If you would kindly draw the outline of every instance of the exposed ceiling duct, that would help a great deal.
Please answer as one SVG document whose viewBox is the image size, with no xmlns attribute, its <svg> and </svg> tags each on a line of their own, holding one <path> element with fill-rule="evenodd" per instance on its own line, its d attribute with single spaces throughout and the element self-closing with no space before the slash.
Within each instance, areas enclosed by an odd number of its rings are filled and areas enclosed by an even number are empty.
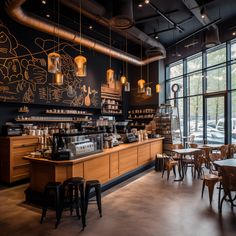
<svg viewBox="0 0 236 236">
<path fill-rule="evenodd" d="M 6 10 L 11 17 L 17 22 L 27 26 L 35 29 L 39 31 L 47 33 L 51 35 L 54 35 L 69 41 L 80 44 L 85 47 L 94 49 L 94 50 L 120 60 L 125 61 L 138 66 L 147 64 L 164 58 L 166 55 L 156 55 L 152 57 L 142 60 L 134 56 L 117 49 L 107 47 L 107 45 L 90 38 L 82 36 L 81 39 L 77 32 L 71 29 L 63 27 L 62 26 L 58 27 L 56 23 L 47 20 L 38 16 L 29 14 L 22 9 L 22 5 L 27 1 L 25 0 L 6 0 Z"/>
<path fill-rule="evenodd" d="M 159 56 L 162 55 L 160 59 L 165 58 L 166 56 L 166 51 L 163 45 L 159 42 L 153 38 L 149 36 L 142 31 L 137 28 L 138 27 L 133 26 L 127 29 L 121 30 L 113 26 L 112 22 L 112 18 L 109 18 L 109 14 L 107 13 L 105 8 L 101 5 L 90 0 L 82 0 L 82 7 L 81 12 L 87 17 L 92 19 L 106 27 L 110 24 L 111 24 L 111 26 L 112 30 L 120 34 L 125 37 L 127 35 L 128 38 L 133 41 L 139 44 L 141 39 L 142 43 L 143 41 L 142 45 L 150 50 L 151 48 L 155 51 L 159 51 Z M 79 0 L 61 0 L 61 4 L 62 3 L 73 10 L 78 12 L 80 11 L 79 4 Z M 113 2 L 115 5 L 115 2 L 119 2 L 121 1 L 114 0 Z M 128 3 L 130 1 L 124 0 Z M 118 15 L 118 11 L 116 11 L 117 13 Z"/>
<path fill-rule="evenodd" d="M 134 25 L 133 12 L 133 0 L 121 0 L 117 1 L 113 1 L 113 5 L 112 18 L 110 22 L 112 26 L 121 29 L 125 29 L 129 28 Z"/>
</svg>

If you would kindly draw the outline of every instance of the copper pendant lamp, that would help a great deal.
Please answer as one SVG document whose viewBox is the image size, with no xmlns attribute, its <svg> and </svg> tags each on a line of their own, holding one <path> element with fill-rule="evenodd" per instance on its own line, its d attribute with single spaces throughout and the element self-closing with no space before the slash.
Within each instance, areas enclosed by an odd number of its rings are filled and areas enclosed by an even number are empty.
<svg viewBox="0 0 236 236">
<path fill-rule="evenodd" d="M 54 74 L 54 75 L 52 83 L 55 85 L 61 86 L 62 84 L 63 86 L 63 81 L 64 83 L 63 78 L 64 77 L 62 73 L 63 72 L 58 71 Z"/>
<path fill-rule="evenodd" d="M 81 56 L 82 49 L 81 51 L 81 30 L 82 32 L 81 27 L 81 0 L 80 1 L 80 11 L 79 15 L 80 19 L 79 18 L 80 22 L 80 55 L 79 55 L 74 58 L 75 68 L 75 75 L 78 77 L 86 77 L 87 75 L 87 61 L 86 56 L 85 58 L 82 54 Z"/>
<path fill-rule="evenodd" d="M 142 65 L 141 63 L 140 70 L 140 79 L 138 81 L 138 91 L 136 92 L 141 93 L 145 93 L 145 80 L 143 79 L 142 70 Z M 140 46 L 141 44 L 141 61 L 142 59 L 142 40 Z"/>
<path fill-rule="evenodd" d="M 109 45 L 110 49 L 109 62 L 109 67 L 106 72 L 106 80 L 108 85 L 114 82 L 115 74 L 114 70 L 111 68 L 111 25 L 109 28 Z"/>
<path fill-rule="evenodd" d="M 161 89 L 161 88 L 160 84 L 156 84 L 156 93 L 160 93 Z"/>
<path fill-rule="evenodd" d="M 48 57 L 48 71 L 54 74 L 53 77 L 52 84 L 60 86 L 63 85 L 63 75 L 61 71 L 61 57 L 59 53 L 60 49 L 60 39 L 58 34 L 57 49 L 58 53 L 54 52 L 49 54 Z M 60 14 L 60 0 L 58 0 L 58 24 L 57 26 L 59 30 L 59 26 L 60 18 L 59 20 Z M 55 31 L 55 28 L 54 29 Z"/>
<path fill-rule="evenodd" d="M 147 65 L 147 85 L 146 89 L 145 93 L 146 91 L 146 96 L 150 96 L 148 97 L 152 96 L 152 91 L 150 86 L 149 85 L 149 62 Z"/>
<path fill-rule="evenodd" d="M 48 72 L 53 73 L 55 74 L 57 71 L 61 71 L 61 57 L 59 53 L 53 52 L 51 53 L 49 53 L 48 56 Z"/>
</svg>

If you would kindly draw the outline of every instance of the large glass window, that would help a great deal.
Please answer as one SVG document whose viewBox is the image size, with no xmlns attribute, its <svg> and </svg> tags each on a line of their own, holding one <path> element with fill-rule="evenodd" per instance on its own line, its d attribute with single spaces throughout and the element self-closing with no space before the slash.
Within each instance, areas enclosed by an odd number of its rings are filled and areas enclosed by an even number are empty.
<svg viewBox="0 0 236 236">
<path fill-rule="evenodd" d="M 171 90 L 173 84 L 178 84 L 180 86 L 180 90 L 177 95 L 177 97 L 183 97 L 183 78 L 178 78 L 180 79 L 171 80 L 167 82 L 166 91 L 167 98 L 170 99 L 174 98 L 174 94 L 172 90 L 172 88 Z"/>
<path fill-rule="evenodd" d="M 187 61 L 187 73 L 188 73 L 202 69 L 202 53 L 199 54 L 193 57 L 188 58 Z"/>
<path fill-rule="evenodd" d="M 231 67 L 231 80 L 232 86 L 231 84 L 232 88 L 232 89 L 236 89 L 236 64 L 232 64 Z"/>
<path fill-rule="evenodd" d="M 179 76 L 183 75 L 183 62 L 181 61 L 170 65 L 169 69 L 170 73 L 170 78 L 178 77 Z"/>
<path fill-rule="evenodd" d="M 211 92 L 224 91 L 226 88 L 226 66 L 224 65 L 225 66 L 215 69 L 211 69 L 207 71 L 207 93 Z"/>
<path fill-rule="evenodd" d="M 234 143 L 235 145 L 236 141 L 236 105 L 235 107 L 236 101 L 236 91 L 235 91 L 233 92 L 232 93 L 232 102 L 231 109 L 232 113 L 231 118 L 231 130 L 232 136 L 231 140 L 233 144 Z"/>
<path fill-rule="evenodd" d="M 203 97 L 201 96 L 193 96 L 195 97 L 190 97 L 188 100 L 188 108 L 189 106 L 188 113 L 188 136 L 192 136 L 195 143 L 203 143 L 203 105 L 202 107 Z"/>
<path fill-rule="evenodd" d="M 235 42 L 231 44 L 231 57 L 232 61 L 234 59 L 236 59 L 236 42 Z"/>
<path fill-rule="evenodd" d="M 197 73 L 195 74 L 190 74 L 187 76 L 188 78 L 187 95 L 192 95 L 201 94 L 202 92 L 202 73 Z"/>
<path fill-rule="evenodd" d="M 178 83 L 182 85 L 186 85 L 179 94 L 177 101 L 180 113 L 180 118 L 181 128 L 183 136 L 194 136 L 197 143 L 201 143 L 206 140 L 208 143 L 215 143 L 222 144 L 226 141 L 231 142 L 236 144 L 236 60 L 236 40 L 232 40 L 232 41 L 191 56 L 170 65 L 167 75 L 171 75 L 167 78 L 166 85 L 166 100 L 171 100 L 171 104 L 174 104 L 173 93 L 170 88 L 174 83 Z M 232 109 L 225 109 L 225 104 L 230 105 Z M 226 48 L 230 47 L 231 53 L 226 53 Z M 231 120 L 230 124 L 225 124 L 226 120 Z M 232 113 L 225 113 L 225 111 L 232 111 Z M 187 124 L 187 126 L 183 128 L 183 124 Z M 225 133 L 230 129 L 231 129 L 230 133 Z M 187 113 L 186 117 L 182 116 Z M 226 86 L 231 84 L 231 87 Z"/>
<path fill-rule="evenodd" d="M 224 62 L 226 61 L 226 48 L 225 44 L 224 44 L 219 47 L 216 48 L 218 49 L 209 49 L 209 51 L 207 51 L 207 67 L 213 66 Z"/>
</svg>

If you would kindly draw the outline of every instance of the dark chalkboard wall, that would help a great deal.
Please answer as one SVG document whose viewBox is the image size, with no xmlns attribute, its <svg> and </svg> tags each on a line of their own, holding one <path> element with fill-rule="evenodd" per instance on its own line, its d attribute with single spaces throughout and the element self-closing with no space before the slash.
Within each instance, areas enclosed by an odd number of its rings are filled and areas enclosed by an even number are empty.
<svg viewBox="0 0 236 236">
<path fill-rule="evenodd" d="M 91 91 L 90 97 L 92 105 L 88 108 L 100 108 L 101 104 L 100 94 L 101 84 L 105 82 L 105 76 L 107 67 L 109 63 L 109 58 L 104 55 L 96 53 L 95 51 L 83 48 L 83 53 L 87 58 L 87 77 L 81 78 L 75 76 L 73 58 L 79 54 L 79 45 L 73 45 L 73 43 L 60 40 L 59 47 L 59 53 L 62 58 L 62 71 L 64 75 L 64 86 L 57 86 L 52 84 L 53 74 L 49 73 L 47 69 L 47 55 L 51 52 L 58 51 L 57 38 L 51 36 L 16 23 L 7 15 L 1 9 L 0 26 L 0 101 L 7 102 L 34 104 L 42 104 L 66 106 L 79 107 L 86 107 L 84 103 L 84 98 L 89 94 L 85 91 L 90 87 Z M 116 60 L 112 60 L 113 67 L 119 74 L 122 64 Z"/>
</svg>

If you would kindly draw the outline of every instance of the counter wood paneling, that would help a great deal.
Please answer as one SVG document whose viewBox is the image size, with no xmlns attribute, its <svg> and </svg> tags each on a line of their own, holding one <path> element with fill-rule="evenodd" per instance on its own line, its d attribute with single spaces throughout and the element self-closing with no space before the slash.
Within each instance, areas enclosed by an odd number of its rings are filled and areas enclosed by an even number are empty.
<svg viewBox="0 0 236 236">
<path fill-rule="evenodd" d="M 87 180 L 94 179 L 98 179 L 104 184 L 118 177 L 136 169 L 141 166 L 149 164 L 157 153 L 162 153 L 162 146 L 163 138 L 157 138 L 129 144 L 125 144 L 109 149 L 105 149 L 103 152 L 80 158 L 72 160 L 61 161 L 57 161 L 36 157 L 28 156 L 24 157 L 31 162 L 31 180 L 30 187 L 33 191 L 42 192 L 46 183 L 50 181 L 58 181 L 62 182 L 68 178 L 72 177 L 81 176 Z"/>
<path fill-rule="evenodd" d="M 22 158 L 26 155 L 29 155 L 30 153 L 35 151 L 35 150 L 38 146 L 38 137 L 36 136 L 17 136 L 15 137 L 0 137 L 0 153 L 1 151 L 0 160 L 0 181 L 6 183 L 10 183 L 27 178 L 30 176 L 30 164 L 28 160 Z"/>
</svg>

